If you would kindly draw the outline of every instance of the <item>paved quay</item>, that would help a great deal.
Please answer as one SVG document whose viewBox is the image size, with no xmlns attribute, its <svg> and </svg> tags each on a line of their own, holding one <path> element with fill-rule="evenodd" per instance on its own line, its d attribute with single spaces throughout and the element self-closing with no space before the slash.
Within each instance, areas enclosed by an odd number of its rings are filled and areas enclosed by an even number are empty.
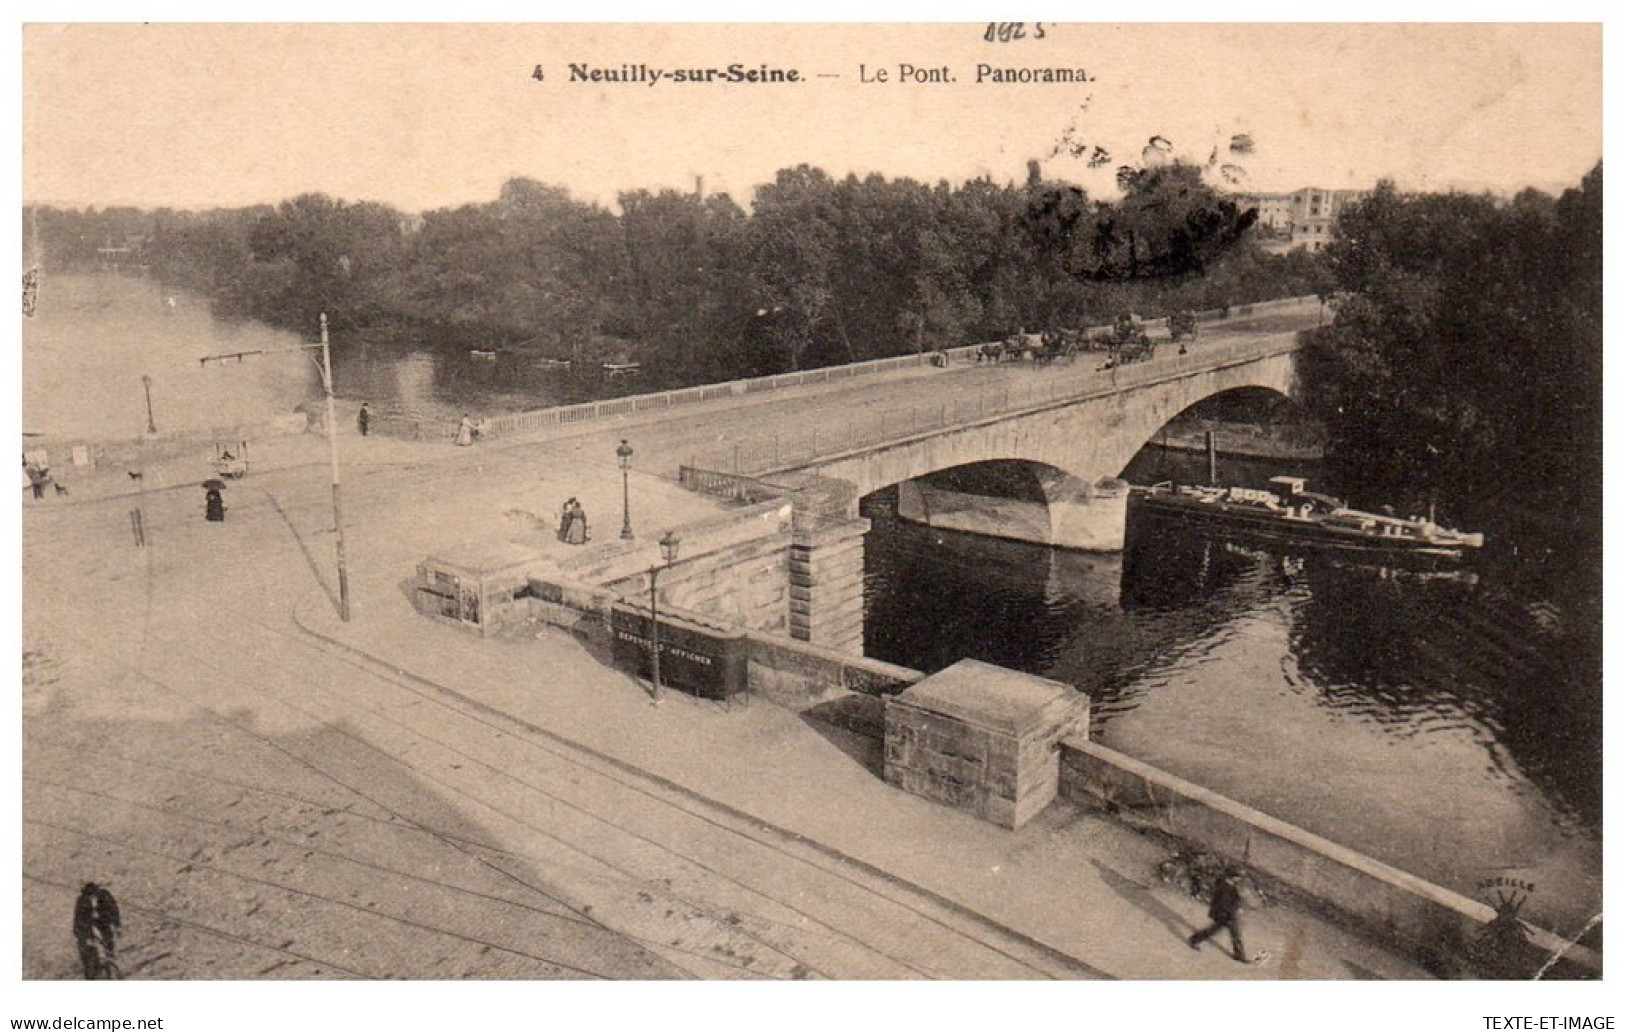
<svg viewBox="0 0 1625 1032">
<path fill-rule="evenodd" d="M 482 639 L 417 615 L 401 590 L 401 577 L 433 549 L 421 534 L 419 553 L 397 548 L 395 562 L 377 565 L 354 582 L 358 601 L 351 623 L 340 622 L 328 597 L 307 593 L 294 615 L 302 629 L 431 692 L 440 704 L 472 708 L 552 747 L 586 750 L 585 760 L 687 795 L 691 805 L 768 826 L 780 840 L 808 842 L 824 863 L 852 864 L 907 884 L 1077 962 L 1077 971 L 1127 978 L 1427 978 L 1416 965 L 1312 915 L 1277 906 L 1253 916 L 1251 946 L 1271 952 L 1272 963 L 1256 967 L 1237 964 L 1215 946 L 1193 954 L 1182 940 L 1206 921 L 1202 905 L 1155 883 L 1154 871 L 1163 854 L 1154 843 L 1110 821 L 1058 801 L 1041 819 L 1013 833 L 888 787 L 878 776 L 879 744 L 759 699 L 730 710 L 673 691 L 655 708 L 645 685 L 617 671 L 566 633 L 547 628 L 524 640 Z M 658 523 L 642 523 L 644 539 L 683 522 L 683 495 L 662 490 L 654 504 L 634 493 L 633 510 L 657 514 Z M 524 494 L 526 484 L 499 473 L 494 496 L 478 500 L 488 513 L 502 509 L 503 480 L 510 495 Z M 572 550 L 544 535 L 507 538 L 559 557 Z M 566 455 L 595 455 L 611 447 L 614 434 L 604 429 L 581 453 L 568 441 Z M 708 502 L 687 495 L 690 517 L 697 511 L 714 512 Z M 604 475 L 594 463 L 580 475 Z"/>
<path fill-rule="evenodd" d="M 435 691 L 446 705 L 473 707 L 579 759 L 686 796 L 686 805 L 716 813 L 781 843 L 803 843 L 807 863 L 881 873 L 1077 963 L 1072 974 L 1141 979 L 1272 979 L 1429 978 L 1412 963 L 1317 917 L 1282 905 L 1249 914 L 1248 947 L 1272 954 L 1267 965 L 1239 965 L 1216 945 L 1192 953 L 1183 938 L 1207 923 L 1203 905 L 1155 882 L 1155 867 L 1165 854 L 1151 841 L 1103 817 L 1059 801 L 1032 823 L 1013 833 L 895 789 L 878 778 L 879 744 L 760 699 L 731 708 L 668 690 L 661 706 L 652 705 L 647 685 L 608 667 L 568 635 L 549 628 L 530 640 L 476 638 L 394 608 L 341 624 L 324 598 L 302 603 L 296 619 L 307 630 Z"/>
</svg>

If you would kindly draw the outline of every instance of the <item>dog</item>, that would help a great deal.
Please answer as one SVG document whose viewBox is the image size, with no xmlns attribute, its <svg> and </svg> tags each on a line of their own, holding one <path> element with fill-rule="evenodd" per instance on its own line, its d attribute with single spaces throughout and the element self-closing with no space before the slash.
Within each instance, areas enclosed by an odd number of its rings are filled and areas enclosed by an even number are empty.
<svg viewBox="0 0 1625 1032">
<path fill-rule="evenodd" d="M 66 496 L 70 494 L 68 488 L 59 482 L 54 481 L 52 482 L 56 496 Z"/>
<path fill-rule="evenodd" d="M 132 471 L 127 471 L 127 476 L 133 481 L 139 481 L 143 479 L 144 473 L 141 471 L 130 470 Z"/>
</svg>

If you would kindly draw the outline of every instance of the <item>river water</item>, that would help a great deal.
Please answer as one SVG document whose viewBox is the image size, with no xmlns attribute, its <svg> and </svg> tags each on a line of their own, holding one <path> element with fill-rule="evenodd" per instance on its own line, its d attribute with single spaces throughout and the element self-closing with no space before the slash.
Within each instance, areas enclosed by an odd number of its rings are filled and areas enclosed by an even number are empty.
<svg viewBox="0 0 1625 1032">
<path fill-rule="evenodd" d="M 149 279 L 131 276 L 52 274 L 41 285 L 36 316 L 24 320 L 22 373 L 24 430 L 60 438 L 116 439 L 138 437 L 149 428 L 146 400 L 150 388 L 153 427 L 163 434 L 240 423 L 259 423 L 291 414 L 296 406 L 319 391 L 319 378 L 311 361 L 297 353 L 274 354 L 226 364 L 200 365 L 202 356 L 232 352 L 283 349 L 301 342 L 295 336 L 252 322 L 232 322 L 213 319 L 206 303 L 193 296 L 168 292 Z"/>
<path fill-rule="evenodd" d="M 1120 554 L 1085 554 L 933 529 L 896 519 L 894 489 L 866 499 L 866 653 L 930 673 L 968 656 L 1074 684 L 1093 699 L 1092 732 L 1104 744 L 1477 899 L 1480 879 L 1511 874 L 1537 885 L 1523 915 L 1560 933 L 1576 933 L 1601 906 L 1601 705 L 1597 682 L 1576 669 L 1553 602 L 1508 590 L 1518 579 L 1483 563 L 1474 581 L 1366 567 L 1207 537 L 1157 521 L 1130 527 L 1130 547 Z M 1206 479 L 1205 458 L 1164 454 L 1147 448 L 1124 475 L 1144 484 L 1176 473 L 1187 482 Z M 1273 474 L 1317 472 L 1283 463 L 1224 459 L 1220 480 L 1260 487 Z"/>
<path fill-rule="evenodd" d="M 148 428 L 146 400 L 150 385 L 153 424 L 159 432 L 194 431 L 232 424 L 263 424 L 292 415 L 297 406 L 321 397 L 321 377 L 311 357 L 320 352 L 259 354 L 236 362 L 200 364 L 202 356 L 261 350 L 271 352 L 317 341 L 316 327 L 303 336 L 251 321 L 216 318 L 206 299 L 130 274 L 52 274 L 42 283 L 36 317 L 24 320 L 23 391 L 24 430 L 57 438 L 121 439 L 142 435 Z M 485 416 L 569 403 L 605 386 L 525 363 L 510 355 L 486 362 L 459 350 L 432 349 L 412 341 L 336 335 L 332 342 L 335 388 L 340 398 L 369 401 L 375 410 L 454 422 L 463 411 Z M 635 379 L 616 382 L 617 389 L 636 390 Z"/>
</svg>

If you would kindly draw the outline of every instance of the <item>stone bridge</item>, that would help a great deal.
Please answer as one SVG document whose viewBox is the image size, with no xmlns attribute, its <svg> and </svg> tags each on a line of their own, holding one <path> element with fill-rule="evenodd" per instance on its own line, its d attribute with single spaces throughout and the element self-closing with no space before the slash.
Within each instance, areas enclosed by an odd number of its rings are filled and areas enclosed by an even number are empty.
<svg viewBox="0 0 1625 1032">
<path fill-rule="evenodd" d="M 774 473 L 811 472 L 855 484 L 858 497 L 894 484 L 904 488 L 899 500 L 905 516 L 930 518 L 929 510 L 906 511 L 921 492 L 905 490 L 927 474 L 983 463 L 1017 463 L 1026 471 L 1042 502 L 1042 521 L 997 520 L 994 513 L 975 514 L 985 525 L 963 527 L 1058 547 L 1116 550 L 1122 546 L 1122 494 L 1100 497 L 1106 512 L 1094 512 L 1099 482 L 1117 477 L 1133 458 L 1174 417 L 1205 399 L 1237 389 L 1260 388 L 1291 396 L 1295 385 L 1295 342 L 1289 337 L 1279 340 L 1280 350 L 1213 365 L 1211 355 L 1183 356 L 1159 367 L 1125 368 L 1118 384 L 1102 384 L 1077 396 L 857 450 Z"/>
<path fill-rule="evenodd" d="M 1109 549 L 1121 548 L 1124 494 L 1098 490 L 1101 481 L 1118 476 L 1139 450 L 1178 414 L 1206 399 L 1243 388 L 1295 395 L 1298 330 L 1274 325 L 1265 332 L 1236 332 L 1200 342 L 1179 355 L 1165 343 L 1154 359 L 1109 370 L 1101 368 L 1100 355 L 1082 355 L 1069 367 L 1026 371 L 1018 381 L 1006 370 L 966 369 L 964 383 L 940 383 L 931 399 L 900 393 L 898 405 L 869 419 L 824 420 L 804 429 L 770 432 L 709 455 L 692 457 L 682 470 L 684 484 L 710 493 L 755 498 L 778 491 L 797 499 L 797 531 L 790 557 L 790 628 L 794 636 L 839 648 L 862 649 L 862 543 L 869 524 L 858 516 L 857 500 L 881 488 L 899 484 L 899 513 L 907 518 L 1062 547 Z M 956 512 L 935 511 L 917 481 L 930 474 L 981 464 L 998 464 L 1026 478 L 1028 502 Z M 1314 308 L 1281 314 L 1273 322 L 1313 326 Z"/>
</svg>

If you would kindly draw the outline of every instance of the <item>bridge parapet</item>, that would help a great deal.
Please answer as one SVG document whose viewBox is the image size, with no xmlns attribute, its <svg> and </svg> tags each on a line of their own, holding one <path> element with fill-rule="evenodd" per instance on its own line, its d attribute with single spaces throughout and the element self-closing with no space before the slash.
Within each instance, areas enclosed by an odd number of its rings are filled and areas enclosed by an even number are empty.
<svg viewBox="0 0 1625 1032">
<path fill-rule="evenodd" d="M 1146 361 L 1109 368 L 1032 370 L 1031 377 L 992 376 L 980 388 L 956 382 L 954 395 L 936 403 L 892 408 L 864 419 L 848 420 L 837 426 L 760 435 L 737 441 L 725 448 L 689 459 L 688 467 L 698 470 L 727 471 L 736 476 L 755 477 L 800 468 L 876 448 L 1053 406 L 1120 394 L 1169 380 L 1216 371 L 1299 349 L 1296 332 L 1231 341 L 1209 342 L 1188 348 L 1184 354 L 1163 354 Z"/>
<path fill-rule="evenodd" d="M 954 360 L 973 360 L 981 343 L 929 350 L 919 353 L 761 377 L 495 416 L 485 419 L 481 432 L 492 438 L 508 437 L 584 422 L 802 386 L 843 380 L 932 364 L 939 351 Z M 1204 323 L 1218 322 L 1302 306 L 1317 299 L 1310 297 L 1297 297 L 1198 312 L 1197 319 Z M 388 433 L 426 438 L 450 436 L 455 432 L 455 422 L 412 416 L 380 428 Z M 1109 325 L 1084 328 L 1086 336 L 1110 330 Z M 1166 319 L 1148 320 L 1147 326 L 1166 325 Z"/>
</svg>

